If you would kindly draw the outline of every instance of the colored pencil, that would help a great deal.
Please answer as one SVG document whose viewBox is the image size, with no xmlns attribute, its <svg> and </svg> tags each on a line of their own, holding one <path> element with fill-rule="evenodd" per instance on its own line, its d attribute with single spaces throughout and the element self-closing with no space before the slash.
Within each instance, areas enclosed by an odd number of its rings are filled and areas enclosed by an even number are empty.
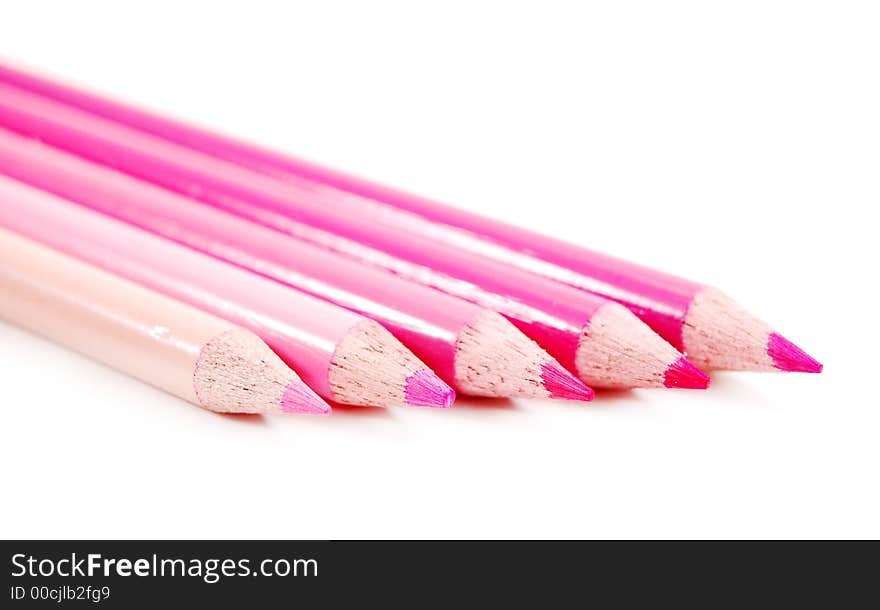
<svg viewBox="0 0 880 610">
<path fill-rule="evenodd" d="M 0 176 L 0 225 L 63 252 L 251 330 L 259 336 L 319 394 L 338 403 L 374 406 L 401 404 L 412 406 L 446 407 L 451 404 L 455 393 L 379 324 L 354 313 L 85 208 L 4 176 Z"/>
<path fill-rule="evenodd" d="M 432 240 L 428 234 L 385 225 L 380 216 L 361 208 L 361 199 L 311 182 L 297 187 L 125 126 L 8 85 L 0 84 L 0 124 L 26 135 L 35 136 L 48 143 L 260 223 L 293 233 L 285 223 L 293 217 L 319 230 L 331 232 L 340 238 L 331 247 L 338 250 L 348 244 L 361 245 L 389 254 L 401 264 L 391 270 L 496 311 L 504 315 L 591 387 L 671 387 L 706 388 L 708 378 L 626 309 L 594 295 Z M 376 265 L 379 257 L 358 250 L 345 253 Z"/>
<path fill-rule="evenodd" d="M 821 372 L 821 364 L 716 288 L 603 254 L 541 234 L 388 187 L 147 112 L 7 66 L 0 66 L 0 79 L 237 164 L 298 184 L 308 180 L 416 215 L 410 218 L 382 214 L 383 221 L 415 232 L 419 219 L 435 225 L 425 231 L 433 239 L 611 299 L 628 307 L 696 364 L 707 369 Z"/>
<path fill-rule="evenodd" d="M 497 313 L 317 247 L 89 161 L 0 128 L 0 173 L 204 252 L 362 314 L 383 324 L 458 392 L 484 396 L 548 397 L 581 400 L 592 400 L 592 391 L 570 374 L 537 345 Z"/>
<path fill-rule="evenodd" d="M 268 413 L 279 412 L 329 414 L 330 408 L 254 334 L 242 328 L 69 257 L 4 229 L 0 229 L 0 317 L 211 411 L 234 413 Z"/>
</svg>

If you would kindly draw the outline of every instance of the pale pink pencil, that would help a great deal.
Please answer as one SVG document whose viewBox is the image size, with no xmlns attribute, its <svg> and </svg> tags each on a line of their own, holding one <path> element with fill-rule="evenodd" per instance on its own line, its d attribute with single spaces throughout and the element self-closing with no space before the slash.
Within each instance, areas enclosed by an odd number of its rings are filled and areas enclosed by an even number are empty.
<svg viewBox="0 0 880 610">
<path fill-rule="evenodd" d="M 717 289 L 613 257 L 525 229 L 433 201 L 186 124 L 8 66 L 0 65 L 0 80 L 232 162 L 293 183 L 310 181 L 362 197 L 363 201 L 409 212 L 400 216 L 382 212 L 383 221 L 413 231 L 423 231 L 430 239 L 489 258 L 614 300 L 630 308 L 663 337 L 701 367 L 712 369 L 819 372 L 822 365 Z M 367 213 L 368 206 L 362 203 L 361 213 Z"/>
<path fill-rule="evenodd" d="M 0 173 L 135 225 L 362 314 L 383 324 L 457 391 L 473 395 L 565 398 L 590 401 L 593 392 L 561 367 L 552 357 L 497 313 L 465 301 L 307 243 L 51 147 L 0 128 Z"/>
<path fill-rule="evenodd" d="M 330 408 L 254 334 L 242 328 L 91 266 L 6 230 L 0 228 L 0 317 L 64 345 L 208 410 L 233 413 L 266 413 L 279 412 L 329 414 Z"/>
<path fill-rule="evenodd" d="M 646 387 L 706 388 L 709 379 L 678 352 L 625 308 L 601 297 L 535 276 L 505 264 L 432 240 L 421 226 L 412 228 L 386 222 L 396 211 L 306 180 L 295 186 L 258 173 L 8 85 L 0 84 L 0 123 L 26 135 L 35 136 L 48 143 L 252 220 L 311 241 L 321 241 L 321 234 L 332 233 L 337 237 L 321 244 L 340 252 L 354 242 L 355 247 L 343 252 L 366 264 L 381 265 L 413 281 L 428 285 L 500 313 L 591 387 Z M 299 231 L 297 220 L 308 224 L 310 230 Z"/>
<path fill-rule="evenodd" d="M 455 393 L 384 328 L 371 320 L 190 249 L 89 210 L 5 176 L 0 176 L 0 225 L 18 233 L 251 330 L 259 336 L 319 394 L 338 403 L 374 406 L 397 404 L 434 407 L 450 407 Z"/>
</svg>

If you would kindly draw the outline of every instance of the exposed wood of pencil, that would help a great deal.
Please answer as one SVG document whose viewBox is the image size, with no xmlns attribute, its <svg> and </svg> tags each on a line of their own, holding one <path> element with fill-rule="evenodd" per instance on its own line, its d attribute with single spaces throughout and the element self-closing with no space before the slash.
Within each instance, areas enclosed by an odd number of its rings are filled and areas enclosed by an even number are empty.
<svg viewBox="0 0 880 610">
<path fill-rule="evenodd" d="M 95 212 L 4 176 L 0 176 L 0 224 L 25 236 L 237 324 L 256 333 L 318 393 L 341 404 L 380 406 L 395 404 L 414 406 L 448 407 L 455 393 L 378 323 L 249 272 Z"/>
<path fill-rule="evenodd" d="M 91 266 L 6 230 L 0 228 L 0 317 L 80 352 L 132 376 L 212 411 L 238 413 L 286 412 L 327 414 L 331 409 L 253 333 Z"/>
<path fill-rule="evenodd" d="M 600 387 L 665 387 L 706 388 L 709 379 L 624 308 L 599 297 L 432 240 L 429 232 L 388 225 L 382 220 L 387 210 L 366 210 L 361 199 L 314 183 L 291 185 L 53 101 L 0 84 L 0 122 L 24 134 L 36 136 L 49 143 L 277 229 L 275 218 L 297 217 L 322 232 L 328 232 L 394 255 L 404 269 L 414 265 L 431 270 L 429 279 L 421 270 L 406 276 L 500 312 L 589 385 Z M 361 261 L 373 263 L 369 255 Z M 594 314 L 605 314 L 594 321 Z"/>
<path fill-rule="evenodd" d="M 0 128 L 0 171 L 14 178 L 253 271 L 362 314 L 383 324 L 458 391 L 472 395 L 538 397 L 590 400 L 593 392 L 561 367 L 551 356 L 498 314 L 470 303 L 297 239 L 51 147 Z"/>
<path fill-rule="evenodd" d="M 205 130 L 0 64 L 0 78 L 8 82 L 246 167 L 293 182 L 305 178 L 413 213 L 439 227 L 434 239 L 518 266 L 523 269 L 621 302 L 643 317 L 653 328 L 700 366 L 710 369 L 767 370 L 819 372 L 822 365 L 717 289 L 612 257 L 524 229 L 378 184 L 306 161 Z"/>
</svg>

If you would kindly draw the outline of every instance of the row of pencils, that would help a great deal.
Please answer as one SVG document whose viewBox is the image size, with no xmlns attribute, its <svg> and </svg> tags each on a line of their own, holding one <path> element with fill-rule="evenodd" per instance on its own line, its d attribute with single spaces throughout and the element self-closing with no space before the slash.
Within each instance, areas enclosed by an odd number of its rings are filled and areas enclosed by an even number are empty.
<svg viewBox="0 0 880 610">
<path fill-rule="evenodd" d="M 591 401 L 594 388 L 707 388 L 707 369 L 820 372 L 822 365 L 717 289 L 366 181 L 150 113 L 17 68 L 0 64 L 0 316 L 69 346 L 205 408 L 221 412 L 265 412 L 330 413 L 330 403 L 371 406 L 400 405 L 443 408 L 452 406 L 456 394 Z"/>
</svg>

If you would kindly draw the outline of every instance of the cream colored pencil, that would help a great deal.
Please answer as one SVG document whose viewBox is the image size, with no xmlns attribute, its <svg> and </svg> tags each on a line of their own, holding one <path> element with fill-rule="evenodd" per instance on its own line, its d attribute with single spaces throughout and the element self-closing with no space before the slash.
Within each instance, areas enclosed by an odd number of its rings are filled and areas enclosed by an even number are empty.
<svg viewBox="0 0 880 610">
<path fill-rule="evenodd" d="M 86 264 L 8 231 L 0 228 L 0 317 L 71 348 L 186 400 L 212 411 L 242 413 L 291 412 L 326 414 L 331 409 L 254 334 L 247 330 Z"/>
</svg>

